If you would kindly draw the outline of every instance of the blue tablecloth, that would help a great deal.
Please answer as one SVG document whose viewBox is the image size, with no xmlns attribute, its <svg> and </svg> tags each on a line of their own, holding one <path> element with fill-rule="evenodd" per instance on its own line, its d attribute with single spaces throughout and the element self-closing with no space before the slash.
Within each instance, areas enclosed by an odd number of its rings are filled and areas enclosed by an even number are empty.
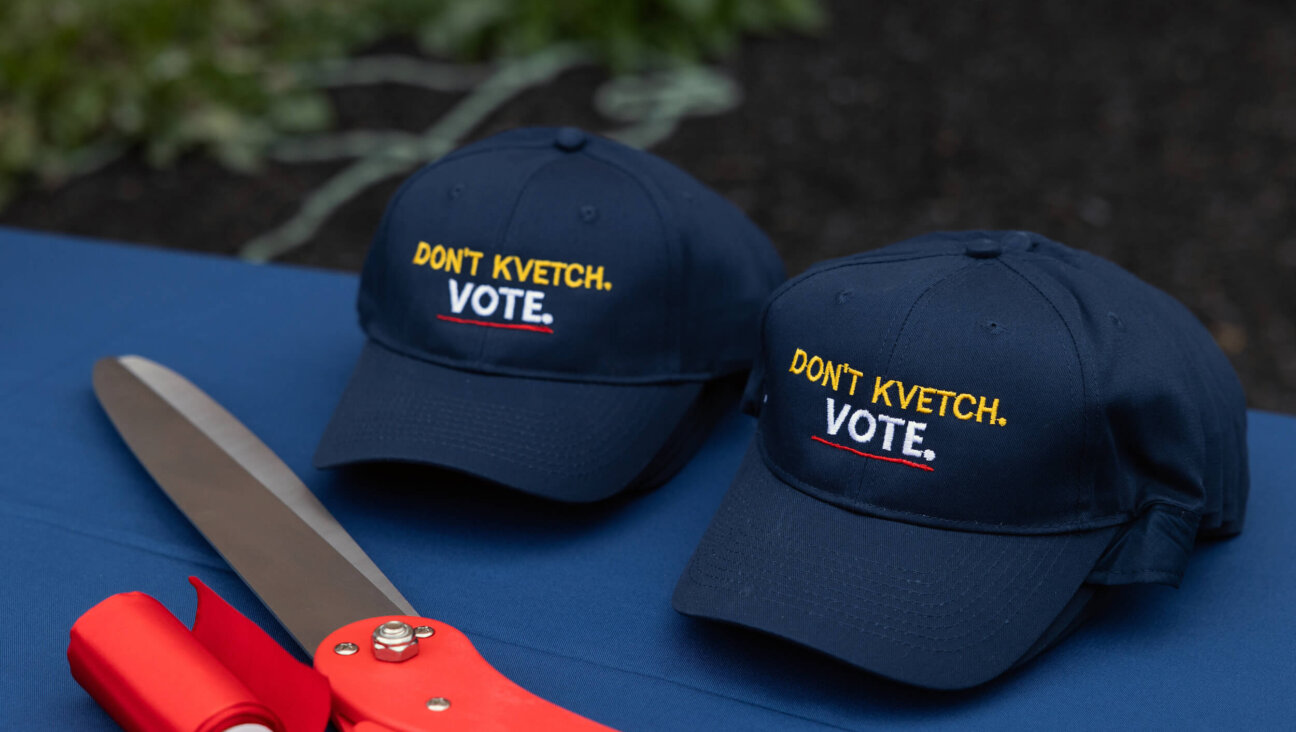
<svg viewBox="0 0 1296 732">
<path fill-rule="evenodd" d="M 680 476 L 655 492 L 587 507 L 557 505 L 425 470 L 316 471 L 309 459 L 363 342 L 353 312 L 355 276 L 0 230 L 0 625 L 5 628 L 1 650 L 0 728 L 64 730 L 113 729 L 113 723 L 71 679 L 64 655 L 70 626 L 81 613 L 110 594 L 137 589 L 157 597 L 188 624 L 195 606 L 186 576 L 196 574 L 288 647 L 290 638 L 157 488 L 117 437 L 90 390 L 91 366 L 100 356 L 136 353 L 170 366 L 200 386 L 252 429 L 302 477 L 421 612 L 464 629 L 487 659 L 522 686 L 594 719 L 625 730 L 861 728 L 908 722 L 940 727 L 1288 727 L 1296 724 L 1296 418 L 1251 412 L 1252 497 L 1246 531 L 1237 539 L 1199 546 L 1180 590 L 1152 586 L 1128 591 L 1109 610 L 1041 659 L 984 687 L 960 693 L 925 692 L 890 683 L 774 638 L 678 616 L 670 607 L 671 590 L 737 466 L 753 424 L 732 414 Z"/>
</svg>

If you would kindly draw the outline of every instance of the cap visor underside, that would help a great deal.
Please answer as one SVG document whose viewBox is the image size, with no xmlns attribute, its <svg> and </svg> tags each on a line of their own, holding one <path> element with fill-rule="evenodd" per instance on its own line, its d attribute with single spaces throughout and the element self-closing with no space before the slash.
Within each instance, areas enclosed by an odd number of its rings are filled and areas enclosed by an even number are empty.
<svg viewBox="0 0 1296 732">
<path fill-rule="evenodd" d="M 366 344 L 354 372 L 316 452 L 314 465 L 324 468 L 369 461 L 397 461 L 421 463 L 454 469 L 532 494 L 574 502 L 599 500 L 622 490 L 637 477 L 669 437 L 703 387 L 698 383 L 631 385 L 584 383 L 502 376 L 458 370 L 403 356 L 370 341 Z"/>
<path fill-rule="evenodd" d="M 753 442 L 732 485 L 677 585 L 672 604 L 681 613 L 740 624 L 790 639 L 886 677 L 929 688 L 954 689 L 971 687 L 994 678 L 1015 664 L 1045 632 L 1074 595 L 1118 529 L 1114 527 L 1077 533 L 1027 536 L 943 530 L 861 515 L 830 505 L 784 483 L 768 469 Z"/>
</svg>

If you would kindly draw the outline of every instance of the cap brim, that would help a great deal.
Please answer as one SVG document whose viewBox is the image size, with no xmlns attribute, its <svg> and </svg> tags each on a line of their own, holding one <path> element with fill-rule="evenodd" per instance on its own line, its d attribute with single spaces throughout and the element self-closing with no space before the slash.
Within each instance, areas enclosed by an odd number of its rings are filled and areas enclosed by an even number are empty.
<svg viewBox="0 0 1296 732">
<path fill-rule="evenodd" d="M 1034 653 L 1036 642 L 1051 629 L 1117 531 L 1117 527 L 1067 534 L 1035 535 L 988 534 L 938 529 L 862 515 L 831 505 L 787 484 L 769 470 L 753 442 L 730 489 L 676 587 L 673 604 L 680 613 L 739 624 L 790 639 L 886 677 L 929 688 L 964 689 L 988 681 Z"/>
<path fill-rule="evenodd" d="M 647 384 L 607 384 L 535 379 L 463 371 L 404 356 L 368 341 L 314 457 L 315 466 L 325 468 L 367 461 L 404 461 L 450 468 L 540 496 L 575 502 L 600 500 L 618 492 L 632 483 L 661 449 L 702 389 L 701 383 Z"/>
</svg>

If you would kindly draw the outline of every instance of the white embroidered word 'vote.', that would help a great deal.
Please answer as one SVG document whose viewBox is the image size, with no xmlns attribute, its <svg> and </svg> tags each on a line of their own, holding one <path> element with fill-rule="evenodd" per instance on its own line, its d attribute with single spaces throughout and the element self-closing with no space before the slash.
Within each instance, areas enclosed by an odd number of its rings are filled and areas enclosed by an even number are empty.
<svg viewBox="0 0 1296 732">
<path fill-rule="evenodd" d="M 835 400 L 830 397 L 826 399 L 827 427 L 827 435 L 836 437 L 844 425 L 850 439 L 861 444 L 871 442 L 879 432 L 879 422 L 882 426 L 881 449 L 885 451 L 892 451 L 896 427 L 905 427 L 901 451 L 906 456 L 923 459 L 928 462 L 933 461 L 936 456 L 933 450 L 916 448 L 924 441 L 921 432 L 927 428 L 927 423 L 897 418 L 882 414 L 874 415 L 865 409 L 852 409 L 850 404 L 843 403 L 839 412 L 835 408 Z"/>
<path fill-rule="evenodd" d="M 481 317 L 491 317 L 502 307 L 502 317 L 506 320 L 514 320 L 518 315 L 523 322 L 550 325 L 553 321 L 553 315 L 543 312 L 543 299 L 545 295 L 544 291 L 518 289 L 509 287 L 494 287 L 490 285 L 468 282 L 464 282 L 462 286 L 453 278 L 449 278 L 449 287 L 451 311 L 456 314 L 461 314 L 469 304 L 474 313 Z"/>
</svg>

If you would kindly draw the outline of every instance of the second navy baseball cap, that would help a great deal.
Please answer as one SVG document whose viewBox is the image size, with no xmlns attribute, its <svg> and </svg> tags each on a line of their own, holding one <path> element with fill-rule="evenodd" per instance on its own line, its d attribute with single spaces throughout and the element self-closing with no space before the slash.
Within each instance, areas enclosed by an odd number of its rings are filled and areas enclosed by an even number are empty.
<svg viewBox="0 0 1296 732">
<path fill-rule="evenodd" d="M 1084 618 L 1091 600 L 1112 584 L 1155 583 L 1178 585 L 1196 537 L 1233 535 L 1241 529 L 1248 488 L 1245 401 L 1236 374 L 1207 331 L 1179 302 L 1106 261 L 1025 231 L 937 233 L 816 266 L 772 295 L 761 328 L 762 345 L 744 403 L 759 419 L 757 432 L 728 493 L 677 584 L 673 606 L 685 614 L 735 623 L 785 637 L 884 676 L 924 687 L 951 689 L 978 685 L 1028 660 L 1066 635 Z"/>
<path fill-rule="evenodd" d="M 596 501 L 628 488 L 663 483 L 693 452 L 719 414 L 736 400 L 755 351 L 756 327 L 763 301 L 785 276 L 769 239 L 731 203 L 659 157 L 571 128 L 528 128 L 509 131 L 467 146 L 420 170 L 402 185 L 388 206 L 363 269 L 357 310 L 368 341 L 314 458 L 320 468 L 365 461 L 407 461 L 447 467 L 534 494 L 567 501 Z"/>
</svg>

